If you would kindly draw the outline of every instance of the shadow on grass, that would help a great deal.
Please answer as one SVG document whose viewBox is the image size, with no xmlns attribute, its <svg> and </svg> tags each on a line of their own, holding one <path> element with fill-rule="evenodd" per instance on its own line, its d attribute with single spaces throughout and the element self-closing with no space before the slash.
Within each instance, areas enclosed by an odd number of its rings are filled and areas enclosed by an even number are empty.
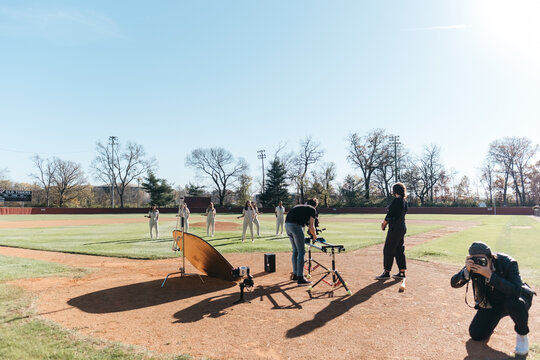
<svg viewBox="0 0 540 360">
<path fill-rule="evenodd" d="M 204 276 L 203 275 L 204 283 L 196 276 L 188 276 L 186 277 L 175 277 L 169 278 L 162 289 L 161 286 L 163 279 L 121 286 L 89 293 L 69 300 L 67 304 L 88 313 L 95 313 L 99 314 L 120 312 L 149 307 L 210 293 L 233 287 L 237 284 Z"/>
<path fill-rule="evenodd" d="M 286 336 L 288 338 L 296 338 L 310 333 L 316 329 L 320 328 L 330 321 L 344 314 L 354 307 L 368 300 L 374 294 L 388 287 L 399 283 L 399 280 L 392 280 L 394 281 L 384 282 L 378 281 L 371 284 L 358 291 L 351 296 L 336 298 L 338 299 L 332 301 L 323 309 L 316 314 L 312 320 L 306 321 L 287 331 Z"/>
<path fill-rule="evenodd" d="M 90 245 L 111 244 L 118 244 L 139 243 L 143 243 L 141 242 L 150 243 L 155 243 L 168 242 L 173 240 L 173 238 L 162 238 L 160 239 L 130 239 L 122 240 L 106 241 L 102 241 L 92 242 L 81 244 L 84 246 Z"/>
<path fill-rule="evenodd" d="M 241 240 L 241 237 L 239 236 L 224 237 L 216 238 L 208 237 L 204 236 L 206 237 L 201 237 L 206 240 L 204 241 L 211 242 L 223 240 L 229 240 L 234 239 Z"/>
</svg>

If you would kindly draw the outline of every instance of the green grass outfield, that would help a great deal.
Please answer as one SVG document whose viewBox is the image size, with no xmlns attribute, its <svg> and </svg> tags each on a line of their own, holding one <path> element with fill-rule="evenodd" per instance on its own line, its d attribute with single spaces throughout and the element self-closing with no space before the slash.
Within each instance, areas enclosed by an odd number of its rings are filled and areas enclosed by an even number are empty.
<svg viewBox="0 0 540 360">
<path fill-rule="evenodd" d="M 165 214 L 160 217 L 160 239 L 149 239 L 148 223 L 107 224 L 33 228 L 0 228 L 0 245 L 87 254 L 148 259 L 165 258 L 177 256 L 171 251 L 172 241 L 172 232 L 176 226 L 176 219 L 174 215 Z M 232 231 L 217 231 L 214 238 L 206 237 L 206 228 L 191 226 L 190 231 L 208 241 L 222 253 L 241 252 L 280 252 L 291 251 L 290 242 L 286 236 L 275 236 L 275 217 L 271 214 L 264 214 L 259 217 L 261 225 L 260 237 L 252 244 L 248 236 L 245 243 L 241 243 L 241 229 Z M 345 245 L 348 251 L 383 242 L 385 234 L 381 231 L 379 222 L 343 222 L 343 219 L 382 219 L 383 215 L 321 215 L 321 228 L 328 229 L 322 234 L 329 242 Z M 28 222 L 42 220 L 69 220 L 111 218 L 142 218 L 142 215 L 14 215 L 0 216 L 0 222 L 21 221 Z M 416 234 L 441 228 L 437 223 L 426 225 L 410 225 L 408 235 Z M 242 219 L 238 220 L 235 215 L 218 215 L 217 221 L 232 222 L 241 226 Z M 199 215 L 192 215 L 189 223 L 205 222 L 204 218 Z"/>
<path fill-rule="evenodd" d="M 518 261 L 521 274 L 525 281 L 540 288 L 540 222 L 528 216 L 509 216 L 505 215 L 495 216 L 472 216 L 473 221 L 478 222 L 478 226 L 419 245 L 409 250 L 406 255 L 410 258 L 454 264 L 461 267 L 464 263 L 468 248 L 473 241 L 482 241 L 488 244 L 494 251 L 508 254 Z"/>
</svg>

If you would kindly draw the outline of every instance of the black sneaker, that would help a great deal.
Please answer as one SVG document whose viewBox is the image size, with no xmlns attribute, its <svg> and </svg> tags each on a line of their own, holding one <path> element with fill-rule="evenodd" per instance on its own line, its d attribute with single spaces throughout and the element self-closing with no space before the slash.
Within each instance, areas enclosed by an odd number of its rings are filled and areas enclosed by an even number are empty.
<svg viewBox="0 0 540 360">
<path fill-rule="evenodd" d="M 385 280 L 390 279 L 390 273 L 387 271 L 382 271 L 384 272 L 380 275 L 375 277 L 376 280 Z"/>
<path fill-rule="evenodd" d="M 401 272 L 401 271 L 398 273 L 391 276 L 395 279 L 405 279 L 406 277 L 405 272 Z"/>
<path fill-rule="evenodd" d="M 297 282 L 298 286 L 306 286 L 311 284 L 311 281 L 309 281 L 303 277 L 299 278 L 298 278 Z"/>
<path fill-rule="evenodd" d="M 294 281 L 298 280 L 298 278 L 296 274 L 291 274 L 290 280 L 294 280 Z"/>
</svg>

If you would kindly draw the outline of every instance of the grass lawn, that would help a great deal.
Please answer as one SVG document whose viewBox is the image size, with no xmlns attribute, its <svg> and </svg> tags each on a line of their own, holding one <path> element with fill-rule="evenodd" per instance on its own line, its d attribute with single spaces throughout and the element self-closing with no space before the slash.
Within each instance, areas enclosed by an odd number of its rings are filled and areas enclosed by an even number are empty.
<svg viewBox="0 0 540 360">
<path fill-rule="evenodd" d="M 42 261 L 0 256 L 0 359 L 25 359 L 33 360 L 50 359 L 75 360 L 79 359 L 112 360 L 134 359 L 139 360 L 170 360 L 191 359 L 189 355 L 166 356 L 155 355 L 144 350 L 82 336 L 61 328 L 53 323 L 40 319 L 31 308 L 32 298 L 21 289 L 6 283 L 6 281 L 21 278 L 29 278 L 39 276 L 79 276 L 86 272 L 86 269 L 75 268 Z"/>
<path fill-rule="evenodd" d="M 101 224 L 97 225 L 0 229 L 0 245 L 37 249 L 100 255 L 148 259 L 165 258 L 177 256 L 171 251 L 172 233 L 176 226 L 176 218 L 171 213 L 160 216 L 160 239 L 149 239 L 148 222 L 121 224 Z M 262 214 L 260 218 L 261 228 L 261 238 L 256 238 L 253 244 L 248 237 L 244 243 L 241 242 L 241 229 L 232 231 L 217 231 L 214 238 L 206 237 L 206 228 L 191 226 L 189 231 L 206 239 L 222 253 L 241 252 L 279 252 L 290 251 L 290 242 L 286 236 L 275 236 L 275 218 L 273 214 Z M 330 243 L 344 244 L 349 251 L 383 242 L 385 234 L 380 229 L 379 222 L 343 222 L 343 219 L 381 219 L 383 215 L 324 215 L 320 215 L 321 227 L 328 229 L 322 234 Z M 143 215 L 21 215 L 1 216 L 0 221 L 27 221 L 112 218 L 141 218 Z M 435 224 L 409 225 L 408 235 L 434 230 L 442 226 Z M 236 219 L 236 215 L 218 215 L 217 221 L 236 223 L 241 226 L 242 220 Z M 192 215 L 189 223 L 205 222 L 204 218 L 199 215 Z"/>
<path fill-rule="evenodd" d="M 540 287 L 540 222 L 528 216 L 491 215 L 493 216 L 476 216 L 472 219 L 480 225 L 457 233 L 449 235 L 415 247 L 407 251 L 407 256 L 416 259 L 456 264 L 456 272 L 464 262 L 470 245 L 473 241 L 482 241 L 488 244 L 494 252 L 507 253 L 518 261 L 521 274 L 525 281 Z"/>
</svg>

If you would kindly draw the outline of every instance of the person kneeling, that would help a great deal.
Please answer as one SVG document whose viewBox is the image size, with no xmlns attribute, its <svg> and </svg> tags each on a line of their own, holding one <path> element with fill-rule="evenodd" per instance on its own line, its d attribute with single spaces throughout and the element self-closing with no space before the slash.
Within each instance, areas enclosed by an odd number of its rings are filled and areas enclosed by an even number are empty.
<svg viewBox="0 0 540 360">
<path fill-rule="evenodd" d="M 517 261 L 504 253 L 493 253 L 487 244 L 480 242 L 473 242 L 469 249 L 469 255 L 466 259 L 465 266 L 451 278 L 451 287 L 458 288 L 463 286 L 471 280 L 474 293 L 477 312 L 469 327 L 469 334 L 473 340 L 480 341 L 489 339 L 500 320 L 506 316 L 510 316 L 514 322 L 517 335 L 515 351 L 516 355 L 524 355 L 528 353 L 528 311 L 531 305 L 534 292 L 522 281 L 519 271 Z"/>
</svg>

